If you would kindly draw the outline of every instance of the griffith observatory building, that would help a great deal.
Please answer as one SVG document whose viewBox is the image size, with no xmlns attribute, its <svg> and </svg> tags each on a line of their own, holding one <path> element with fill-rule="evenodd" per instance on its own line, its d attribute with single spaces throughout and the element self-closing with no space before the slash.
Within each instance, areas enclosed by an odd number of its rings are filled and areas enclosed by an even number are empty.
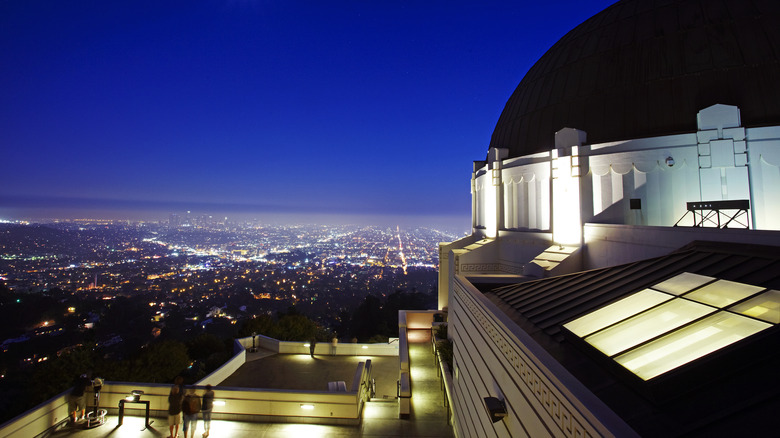
<svg viewBox="0 0 780 438">
<path fill-rule="evenodd" d="M 439 307 L 448 309 L 449 336 L 454 344 L 452 422 L 457 437 L 634 436 L 780 436 L 780 214 L 780 2 L 772 0 L 621 0 L 570 31 L 534 64 L 508 100 L 494 130 L 486 155 L 474 162 L 471 175 L 472 235 L 440 246 Z"/>
</svg>

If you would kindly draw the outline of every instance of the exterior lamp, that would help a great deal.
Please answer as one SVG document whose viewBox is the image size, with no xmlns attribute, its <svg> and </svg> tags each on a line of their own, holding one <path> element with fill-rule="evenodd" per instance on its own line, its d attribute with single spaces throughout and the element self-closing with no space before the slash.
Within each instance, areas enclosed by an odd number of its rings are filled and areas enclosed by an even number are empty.
<svg viewBox="0 0 780 438">
<path fill-rule="evenodd" d="M 507 412 L 505 402 L 495 397 L 485 397 L 484 401 L 486 409 L 490 418 L 493 423 L 500 421 L 507 416 Z"/>
<path fill-rule="evenodd" d="M 312 410 L 314 409 L 314 405 L 310 404 L 302 404 L 300 405 L 301 409 L 308 410 Z"/>
<path fill-rule="evenodd" d="M 144 391 L 140 390 L 132 390 L 130 395 L 125 398 L 126 401 L 137 402 L 141 401 L 140 400 L 140 396 L 144 394 Z"/>
</svg>

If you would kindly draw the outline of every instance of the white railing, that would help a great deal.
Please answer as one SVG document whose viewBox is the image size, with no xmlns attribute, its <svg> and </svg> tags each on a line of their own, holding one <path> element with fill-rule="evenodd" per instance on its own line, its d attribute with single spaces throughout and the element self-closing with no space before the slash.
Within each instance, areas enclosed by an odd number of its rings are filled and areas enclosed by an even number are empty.
<svg viewBox="0 0 780 438">
<path fill-rule="evenodd" d="M 352 356 L 398 356 L 398 344 L 393 342 L 383 343 L 349 343 L 327 342 L 317 342 L 315 345 L 315 355 Z M 310 354 L 310 349 L 309 342 L 281 341 L 262 335 L 255 335 L 254 345 L 258 348 L 260 348 L 281 354 Z M 242 338 L 236 340 L 246 349 L 250 349 L 253 344 L 253 336 Z"/>
<path fill-rule="evenodd" d="M 46 430 L 63 423 L 67 421 L 69 415 L 67 398 L 70 391 L 69 390 L 58 395 L 28 411 L 8 421 L 0 426 L 0 436 L 7 438 L 26 438 L 35 436 Z"/>
<path fill-rule="evenodd" d="M 237 338 L 234 342 L 234 349 L 235 355 L 221 366 L 217 369 L 196 383 L 196 385 L 202 385 L 204 386 L 208 384 L 216 386 L 238 370 L 246 361 L 246 350 Z"/>
</svg>

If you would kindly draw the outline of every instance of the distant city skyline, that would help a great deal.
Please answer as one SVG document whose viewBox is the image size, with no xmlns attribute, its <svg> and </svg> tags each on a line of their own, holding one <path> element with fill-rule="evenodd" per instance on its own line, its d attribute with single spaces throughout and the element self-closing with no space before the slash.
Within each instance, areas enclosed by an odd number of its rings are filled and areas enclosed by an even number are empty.
<svg viewBox="0 0 780 438">
<path fill-rule="evenodd" d="M 484 155 L 502 107 L 527 70 L 550 46 L 574 26 L 613 2 L 506 2 L 346 3 L 234 1 L 184 2 L 56 2 L 12 0 L 0 3 L 0 55 L 6 62 L 0 73 L 5 92 L 0 96 L 0 148 L 5 166 L 0 174 L 0 219 L 97 217 L 158 220 L 173 212 L 265 216 L 279 219 L 319 215 L 332 219 L 397 216 L 417 223 L 435 217 L 469 226 L 470 200 L 467 163 Z"/>
<path fill-rule="evenodd" d="M 247 204 L 229 204 L 194 202 L 188 203 L 156 203 L 152 202 L 62 198 L 46 199 L 46 206 L 38 206 L 39 200 L 28 200 L 18 199 L 16 208 L 0 208 L 0 221 L 46 222 L 59 221 L 96 221 L 167 222 L 172 215 L 198 217 L 211 216 L 220 221 L 226 219 L 233 223 L 240 222 L 255 222 L 272 225 L 293 224 L 342 225 L 347 224 L 364 225 L 441 228 L 459 232 L 471 232 L 471 219 L 469 215 L 423 214 L 407 214 L 387 212 L 340 212 L 332 209 L 316 212 L 306 211 L 305 205 L 295 209 L 289 208 L 283 211 L 262 208 L 262 206 Z"/>
</svg>

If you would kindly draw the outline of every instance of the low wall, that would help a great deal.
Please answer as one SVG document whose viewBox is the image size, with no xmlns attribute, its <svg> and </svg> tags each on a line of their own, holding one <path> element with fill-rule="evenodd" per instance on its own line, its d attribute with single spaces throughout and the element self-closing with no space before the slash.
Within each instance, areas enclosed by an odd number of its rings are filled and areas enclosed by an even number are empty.
<svg viewBox="0 0 780 438">
<path fill-rule="evenodd" d="M 315 355 L 379 356 L 399 356 L 399 342 L 388 343 L 361 344 L 357 343 L 339 343 L 335 344 L 322 342 L 315 345 Z M 247 350 L 252 348 L 254 338 L 250 337 L 241 338 L 234 340 L 234 350 L 236 354 L 228 361 L 219 368 L 196 383 L 196 385 L 208 385 L 217 386 L 246 362 Z M 254 341 L 255 346 L 280 354 L 310 354 L 310 348 L 308 343 L 300 342 L 281 341 L 261 335 L 256 335 Z"/>
<path fill-rule="evenodd" d="M 399 327 L 404 327 L 408 329 L 429 329 L 432 325 L 435 314 L 443 312 L 439 310 L 401 310 L 399 313 Z"/>
<path fill-rule="evenodd" d="M 215 419 L 250 421 L 262 421 L 267 420 L 293 422 L 318 422 L 331 423 L 339 419 L 335 423 L 352 424 L 350 420 L 359 421 L 362 403 L 357 392 L 300 391 L 215 387 L 215 404 L 212 412 Z M 162 385 L 116 382 L 107 382 L 101 394 L 101 407 L 107 408 L 110 414 L 117 414 L 119 401 L 129 395 L 133 389 L 145 391 L 140 399 L 150 401 L 151 416 L 162 417 L 167 416 L 167 399 L 171 385 Z M 125 404 L 125 415 L 143 416 L 145 407 L 140 404 Z M 304 404 L 309 409 L 303 409 Z"/>
<path fill-rule="evenodd" d="M 394 342 L 384 343 L 345 343 L 317 342 L 315 346 L 315 355 L 356 356 L 398 356 L 398 344 Z M 255 338 L 255 345 L 260 348 L 281 354 L 310 354 L 309 342 L 281 341 L 258 334 Z M 252 337 L 251 337 L 241 338 L 236 340 L 246 349 L 252 348 Z"/>
<path fill-rule="evenodd" d="M 237 353 L 219 368 L 196 383 L 196 385 L 200 385 L 204 386 L 208 384 L 216 386 L 238 370 L 246 361 L 246 351 L 239 340 L 234 340 L 234 349 Z"/>
<path fill-rule="evenodd" d="M 359 363 L 354 376 L 351 391 L 357 394 L 359 412 L 362 411 L 363 404 L 371 398 L 371 391 L 373 375 L 371 360 Z"/>
<path fill-rule="evenodd" d="M 442 380 L 445 406 L 447 409 L 448 419 L 448 423 L 450 423 L 452 416 L 453 394 L 452 395 L 453 387 L 452 372 L 444 359 L 443 355 L 437 345 L 437 341 L 444 341 L 438 338 L 432 339 L 434 347 L 439 373 Z"/>
<path fill-rule="evenodd" d="M 763 245 L 780 245 L 780 232 L 767 230 L 727 229 L 696 227 L 670 227 L 604 224 L 596 224 L 588 223 L 583 226 L 583 237 L 585 244 L 585 269 L 593 269 L 627 263 L 668 254 L 696 240 L 704 241 L 729 242 Z"/>
<path fill-rule="evenodd" d="M 399 327 L 399 334 L 400 335 L 399 342 L 399 369 L 401 373 L 408 372 L 410 368 L 409 357 L 409 353 L 407 333 L 407 329 L 404 327 Z"/>
<path fill-rule="evenodd" d="M 66 421 L 67 421 L 69 413 L 67 400 L 70 389 L 37 406 L 31 410 L 8 421 L 0 426 L 0 436 L 7 438 L 27 438 L 35 436 L 46 430 Z"/>
<path fill-rule="evenodd" d="M 360 422 L 363 405 L 367 399 L 371 373 L 370 364 L 361 361 L 356 370 L 356 383 L 349 392 L 277 390 L 215 387 L 215 402 L 213 412 L 213 419 L 241 421 L 262 421 L 356 425 Z M 52 428 L 67 421 L 68 413 L 67 398 L 68 390 L 0 426 L 0 438 L 27 438 L 39 435 Z M 129 396 L 133 390 L 144 391 L 141 400 L 150 402 L 150 416 L 160 418 L 167 418 L 168 396 L 172 385 L 106 381 L 103 386 L 100 396 L 99 408 L 104 409 L 112 416 L 118 415 L 119 402 Z M 124 415 L 141 417 L 145 416 L 145 404 L 126 403 Z M 203 386 L 195 386 L 199 390 L 203 390 Z M 117 421 L 115 417 L 108 422 Z"/>
</svg>

